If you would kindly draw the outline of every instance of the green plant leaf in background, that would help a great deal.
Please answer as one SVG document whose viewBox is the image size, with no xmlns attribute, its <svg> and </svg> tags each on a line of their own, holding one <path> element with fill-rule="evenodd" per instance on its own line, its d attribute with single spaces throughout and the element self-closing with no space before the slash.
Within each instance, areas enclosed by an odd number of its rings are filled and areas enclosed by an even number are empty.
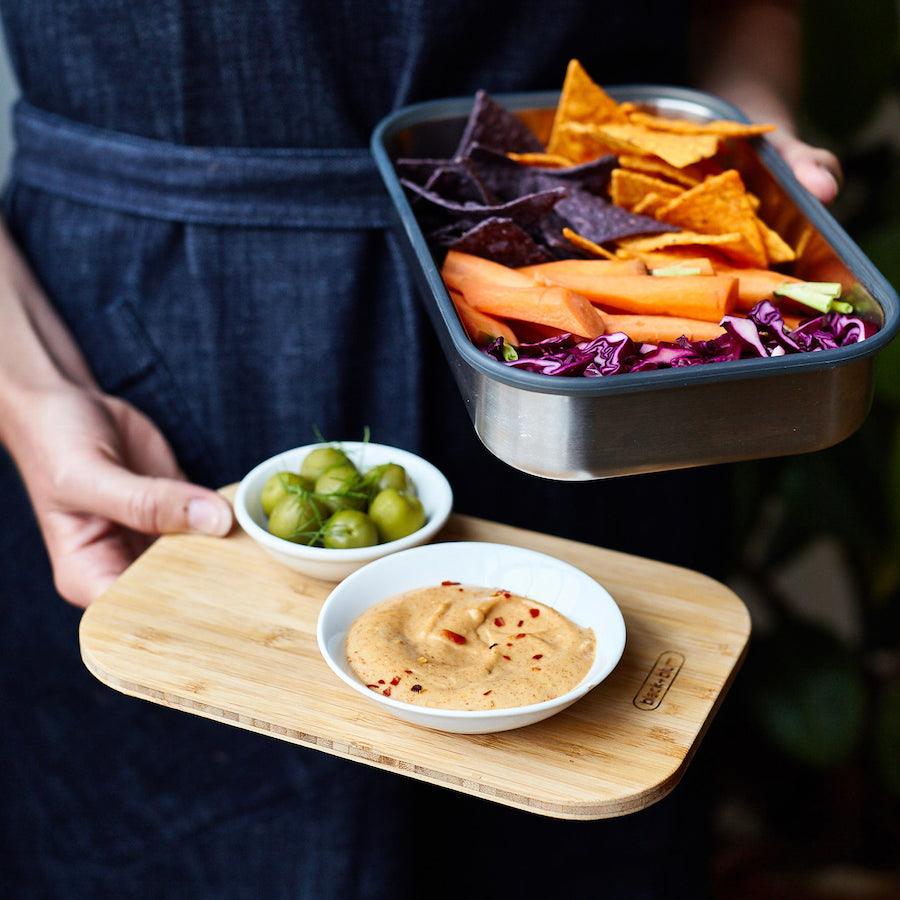
<svg viewBox="0 0 900 900">
<path fill-rule="evenodd" d="M 766 735 L 782 752 L 800 762 L 818 769 L 827 769 L 844 763 L 856 747 L 862 734 L 866 703 L 866 687 L 857 661 L 833 636 L 818 627 L 802 624 L 784 627 L 772 637 L 761 642 L 754 650 L 757 679 L 754 692 L 754 706 L 760 726 Z"/>
</svg>

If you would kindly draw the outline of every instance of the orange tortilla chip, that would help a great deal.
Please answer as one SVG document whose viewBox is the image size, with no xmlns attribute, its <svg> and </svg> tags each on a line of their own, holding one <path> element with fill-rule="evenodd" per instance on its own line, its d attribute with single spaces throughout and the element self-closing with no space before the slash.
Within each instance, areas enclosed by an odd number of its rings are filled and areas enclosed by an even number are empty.
<svg viewBox="0 0 900 900">
<path fill-rule="evenodd" d="M 794 251 L 777 232 L 772 229 L 757 217 L 756 223 L 770 264 L 792 262 L 797 258 Z"/>
<path fill-rule="evenodd" d="M 670 198 L 663 198 L 651 190 L 642 200 L 635 204 L 631 211 L 637 215 L 655 216 L 656 211 L 657 211 L 667 204 Z"/>
<path fill-rule="evenodd" d="M 511 152 L 507 152 L 506 156 L 510 159 L 521 164 L 535 167 L 550 168 L 565 168 L 574 165 L 573 161 L 566 157 L 556 154 L 533 152 L 525 152 L 521 153 Z"/>
<path fill-rule="evenodd" d="M 573 138 L 566 128 L 573 123 L 595 125 L 607 122 L 627 123 L 627 117 L 620 109 L 618 104 L 598 85 L 592 80 L 578 60 L 574 59 L 569 62 L 560 99 L 554 119 L 549 140 L 546 148 L 548 153 L 561 155 L 581 162 L 581 157 L 572 154 Z M 580 141 L 574 141 L 576 148 L 580 149 Z"/>
<path fill-rule="evenodd" d="M 739 233 L 743 239 L 727 248 L 728 253 L 744 263 L 765 268 L 768 262 L 764 243 L 757 225 L 757 219 L 740 176 L 736 170 L 730 169 L 720 175 L 708 177 L 700 184 L 686 191 L 672 200 L 656 214 L 658 219 L 683 228 L 706 234 Z"/>
<path fill-rule="evenodd" d="M 641 111 L 629 112 L 628 118 L 632 123 L 650 128 L 654 130 L 686 135 L 711 135 L 721 137 L 752 137 L 773 131 L 777 127 L 772 124 L 750 124 L 727 120 L 714 120 L 701 123 L 680 119 L 674 119 L 652 115 Z"/>
<path fill-rule="evenodd" d="M 641 203 L 649 193 L 654 193 L 659 198 L 673 199 L 683 193 L 683 189 L 657 178 L 640 173 L 631 172 L 625 169 L 617 168 L 612 171 L 610 185 L 610 197 L 615 204 L 633 211 L 637 204 Z"/>
<path fill-rule="evenodd" d="M 615 144 L 618 151 L 629 154 L 649 154 L 660 158 L 676 168 L 683 168 L 704 159 L 714 156 L 718 149 L 719 139 L 714 135 L 684 135 L 653 131 L 642 126 L 631 124 L 608 123 L 597 127 L 604 138 Z"/>
<path fill-rule="evenodd" d="M 647 156 L 620 154 L 619 159 L 619 167 L 647 174 L 657 175 L 687 187 L 692 187 L 701 182 L 705 176 L 703 173 L 692 174 L 690 167 L 683 169 L 678 169 L 659 159 Z"/>
<path fill-rule="evenodd" d="M 563 236 L 571 243 L 584 251 L 606 259 L 616 259 L 616 255 L 602 247 L 602 246 L 578 234 L 569 228 L 564 226 L 563 231 Z"/>
<path fill-rule="evenodd" d="M 705 234 L 692 231 L 682 231 L 645 237 L 628 238 L 617 240 L 617 247 L 625 252 L 626 256 L 636 256 L 665 248 L 688 245 L 709 246 L 716 246 L 726 252 L 733 245 L 740 245 L 742 238 L 741 233 Z"/>
<path fill-rule="evenodd" d="M 560 127 L 560 141 L 564 142 L 565 155 L 577 164 L 592 160 L 604 155 L 617 152 L 619 145 L 607 138 L 594 126 L 575 122 L 571 122 Z"/>
</svg>

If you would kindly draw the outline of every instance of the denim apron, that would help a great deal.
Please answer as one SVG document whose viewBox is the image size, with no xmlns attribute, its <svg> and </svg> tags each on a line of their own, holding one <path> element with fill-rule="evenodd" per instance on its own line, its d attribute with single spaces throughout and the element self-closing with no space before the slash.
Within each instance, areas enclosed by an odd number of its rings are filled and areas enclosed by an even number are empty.
<svg viewBox="0 0 900 900">
<path fill-rule="evenodd" d="M 135 404 L 161 428 L 190 479 L 213 486 L 237 480 L 260 459 L 312 439 L 313 425 L 330 438 L 356 439 L 369 424 L 376 440 L 423 452 L 449 473 L 461 510 L 712 570 L 699 548 L 716 549 L 723 493 L 703 474 L 688 473 L 605 484 L 559 485 L 514 473 L 480 448 L 401 260 L 387 199 L 363 140 L 335 150 L 318 135 L 300 148 L 211 145 L 210 134 L 167 134 L 165 113 L 138 104 L 134 122 L 60 114 L 64 86 L 32 74 L 15 113 L 16 159 L 5 199 L 5 217 L 17 241 L 104 389 Z M 79 660 L 77 640 L 78 611 L 62 603 L 54 591 L 46 554 L 12 463 L 0 453 L 0 764 L 0 894 L 21 897 L 224 897 L 397 898 L 551 892 L 563 884 L 590 897 L 697 896 L 696 848 L 702 846 L 695 808 L 676 798 L 620 822 L 566 824 L 523 814 L 119 695 L 92 679 Z M 417 83 L 407 58 L 382 48 L 383 63 L 407 89 L 365 111 L 363 131 L 392 107 L 433 94 L 463 93 L 503 72 L 501 89 L 540 87 L 558 81 L 571 42 L 557 14 L 557 49 L 527 64 L 525 50 L 491 46 L 489 68 L 474 63 L 466 81 L 442 87 L 426 76 Z M 415 40 L 431 41 L 436 4 L 400 3 Z M 556 862 L 547 875 L 521 864 L 536 847 Z M 516 851 L 508 866 L 478 849 L 498 846 Z M 360 43 L 378 21 L 360 5 Z M 241 9 L 225 2 L 209 13 L 213 24 Z M 43 1 L 3 10 L 8 21 L 40 7 Z M 450 28 L 454 4 L 439 7 Z M 672 509 L 682 509 L 674 534 Z M 14 49 L 22 35 L 7 31 Z"/>
</svg>

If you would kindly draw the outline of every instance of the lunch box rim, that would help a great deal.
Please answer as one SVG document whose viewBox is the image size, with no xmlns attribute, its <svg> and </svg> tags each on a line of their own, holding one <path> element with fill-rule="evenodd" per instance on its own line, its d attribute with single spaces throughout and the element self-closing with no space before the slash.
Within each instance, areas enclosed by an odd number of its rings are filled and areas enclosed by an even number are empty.
<svg viewBox="0 0 900 900">
<path fill-rule="evenodd" d="M 882 309 L 885 322 L 876 334 L 848 347 L 762 359 L 746 359 L 709 365 L 664 369 L 594 378 L 551 377 L 506 366 L 477 349 L 465 333 L 389 155 L 387 145 L 392 136 L 406 127 L 467 115 L 472 109 L 473 96 L 428 101 L 406 106 L 384 117 L 377 125 L 371 138 L 371 150 L 401 223 L 414 250 L 456 351 L 467 364 L 495 382 L 532 392 L 590 397 L 647 390 L 682 388 L 717 381 L 727 381 L 833 369 L 876 354 L 892 340 L 900 326 L 900 301 L 895 290 L 820 202 L 802 187 L 775 148 L 761 137 L 752 140 L 762 164 Z M 659 85 L 617 85 L 607 90 L 615 99 L 634 102 L 675 101 L 700 114 L 745 122 L 750 121 L 736 106 L 711 94 L 694 89 Z M 510 110 L 552 108 L 558 103 L 559 92 L 546 91 L 495 95 L 497 101 Z"/>
</svg>

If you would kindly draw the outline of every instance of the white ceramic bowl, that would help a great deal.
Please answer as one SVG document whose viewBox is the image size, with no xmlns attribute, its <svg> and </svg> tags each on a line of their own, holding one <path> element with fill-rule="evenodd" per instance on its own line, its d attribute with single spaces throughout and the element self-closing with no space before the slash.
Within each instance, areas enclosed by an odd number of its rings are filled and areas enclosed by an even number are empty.
<svg viewBox="0 0 900 900">
<path fill-rule="evenodd" d="M 576 567 L 545 554 L 513 546 L 480 542 L 438 543 L 405 551 L 369 564 L 346 579 L 331 592 L 320 612 L 317 625 L 318 646 L 330 668 L 350 687 L 393 714 L 412 723 L 444 731 L 469 734 L 499 732 L 535 723 L 567 708 L 606 678 L 620 660 L 625 644 L 625 626 L 621 612 L 609 593 L 597 582 Z M 596 639 L 596 656 L 588 673 L 574 689 L 552 700 L 529 705 L 491 710 L 456 710 L 425 707 L 391 699 L 369 689 L 356 678 L 348 663 L 345 650 L 346 635 L 352 622 L 368 608 L 385 599 L 408 590 L 439 584 L 443 579 L 489 587 L 501 587 L 553 607 L 579 625 L 593 628 Z"/>
<path fill-rule="evenodd" d="M 427 518 L 424 526 L 412 534 L 398 540 L 364 548 L 343 550 L 304 546 L 273 536 L 265 527 L 266 519 L 260 500 L 262 489 L 267 479 L 276 472 L 284 470 L 297 472 L 305 456 L 311 451 L 329 444 L 312 444 L 285 451 L 262 462 L 243 478 L 235 495 L 234 506 L 236 518 L 244 531 L 274 558 L 290 568 L 316 578 L 328 581 L 338 581 L 367 563 L 393 553 L 423 544 L 430 540 L 446 522 L 452 507 L 452 491 L 447 480 L 439 470 L 421 457 L 404 450 L 380 444 L 357 442 L 341 442 L 340 446 L 362 472 L 375 465 L 392 462 L 403 466 L 414 484 Z"/>
</svg>

